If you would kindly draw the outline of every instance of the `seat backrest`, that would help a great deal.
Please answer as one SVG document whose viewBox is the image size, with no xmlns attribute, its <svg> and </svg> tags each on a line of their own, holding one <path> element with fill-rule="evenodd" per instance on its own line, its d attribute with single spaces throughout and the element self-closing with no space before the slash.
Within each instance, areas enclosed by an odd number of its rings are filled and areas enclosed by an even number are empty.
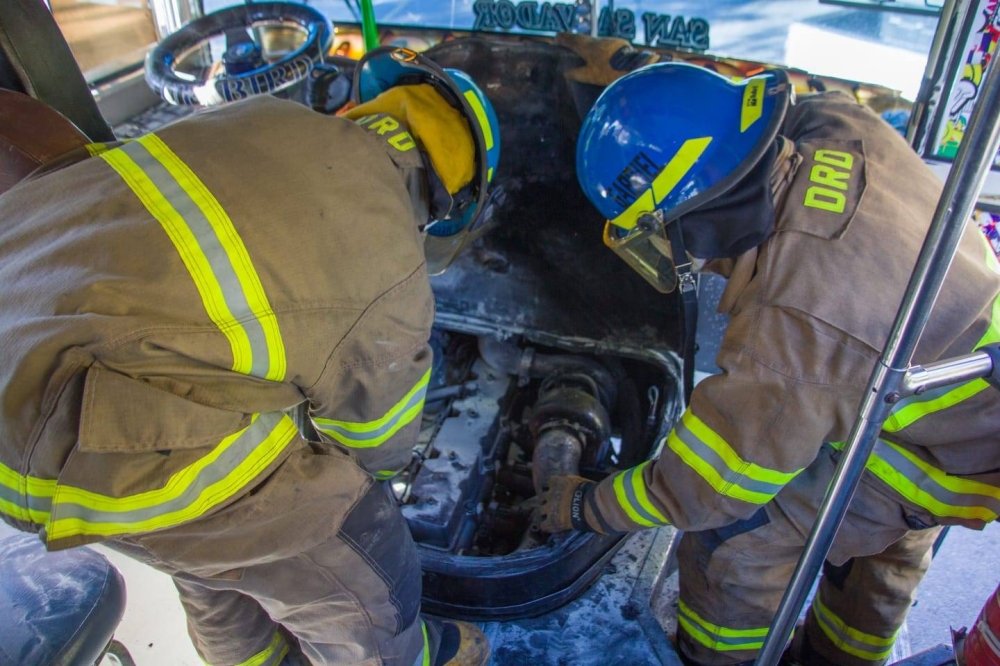
<svg viewBox="0 0 1000 666">
<path fill-rule="evenodd" d="M 24 94 L 7 90 L 0 90 L 0 195 L 8 190 L 33 171 L 40 165 L 72 150 L 86 145 L 89 141 L 69 120 L 41 102 Z"/>
<path fill-rule="evenodd" d="M 67 118 L 92 141 L 99 142 L 113 141 L 115 137 L 110 127 L 100 112 L 80 69 L 54 18 L 42 0 L 0 0 L 0 88 L 24 93 L 48 105 Z"/>
</svg>

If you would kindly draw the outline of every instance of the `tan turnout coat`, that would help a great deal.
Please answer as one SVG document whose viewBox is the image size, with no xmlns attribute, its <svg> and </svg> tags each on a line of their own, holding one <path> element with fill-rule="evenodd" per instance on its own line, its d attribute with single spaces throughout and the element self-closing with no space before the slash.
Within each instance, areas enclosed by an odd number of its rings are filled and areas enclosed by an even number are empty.
<svg viewBox="0 0 1000 666">
<path fill-rule="evenodd" d="M 18 528 L 41 532 L 54 548 L 172 527 L 221 509 L 253 488 L 304 442 L 284 411 L 307 400 L 317 429 L 354 452 L 370 473 L 386 475 L 408 463 L 432 359 L 427 342 L 434 312 L 417 222 L 424 214 L 420 156 L 346 120 L 323 116 L 291 102 L 261 97 L 187 118 L 144 138 L 110 146 L 92 145 L 48 166 L 0 197 L 0 341 L 0 517 Z"/>
</svg>

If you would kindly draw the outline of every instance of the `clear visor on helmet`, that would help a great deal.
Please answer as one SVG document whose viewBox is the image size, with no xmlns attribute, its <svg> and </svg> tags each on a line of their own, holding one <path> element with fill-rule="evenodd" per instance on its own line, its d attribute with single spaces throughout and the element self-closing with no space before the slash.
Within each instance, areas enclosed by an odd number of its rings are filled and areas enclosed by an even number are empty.
<svg viewBox="0 0 1000 666">
<path fill-rule="evenodd" d="M 440 275 L 447 269 L 459 252 L 495 226 L 497 221 L 496 210 L 505 202 L 505 195 L 502 187 L 494 187 L 490 192 L 484 205 L 480 207 L 468 206 L 453 220 L 435 220 L 425 229 L 424 249 L 429 275 Z"/>
<path fill-rule="evenodd" d="M 604 231 L 604 243 L 661 293 L 669 293 L 675 290 L 678 280 L 673 254 L 661 216 L 657 214 L 647 214 L 640 217 L 635 227 L 627 230 L 607 222 Z"/>
</svg>

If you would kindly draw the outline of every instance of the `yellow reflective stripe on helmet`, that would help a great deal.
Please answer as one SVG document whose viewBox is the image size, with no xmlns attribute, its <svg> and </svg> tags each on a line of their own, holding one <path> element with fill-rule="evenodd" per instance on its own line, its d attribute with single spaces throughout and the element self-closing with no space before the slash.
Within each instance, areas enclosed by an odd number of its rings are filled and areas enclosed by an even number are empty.
<svg viewBox="0 0 1000 666">
<path fill-rule="evenodd" d="M 394 405 L 381 418 L 368 422 L 353 422 L 323 418 L 313 418 L 313 424 L 318 430 L 344 445 L 353 448 L 374 448 L 388 440 L 397 432 L 418 417 L 423 408 L 425 396 L 431 373 L 429 368 L 417 383 Z"/>
<path fill-rule="evenodd" d="M 15 520 L 33 523 L 40 526 L 47 523 L 50 516 L 52 497 L 55 491 L 56 481 L 20 475 L 12 469 L 0 463 L 0 511 Z"/>
<path fill-rule="evenodd" d="M 987 484 L 948 474 L 924 461 L 913 453 L 894 443 L 879 439 L 866 466 L 869 471 L 887 484 L 908 501 L 925 509 L 936 516 L 990 522 L 1000 517 L 1000 488 Z M 840 451 L 844 448 L 845 442 L 833 442 L 832 446 Z"/>
<path fill-rule="evenodd" d="M 768 469 L 742 459 L 732 447 L 692 412 L 689 407 L 668 437 L 667 444 L 679 457 L 720 494 L 754 504 L 766 504 L 789 482 L 803 470 L 787 473 Z"/>
<path fill-rule="evenodd" d="M 480 100 L 473 91 L 469 90 L 464 92 L 464 97 L 472 109 L 480 126 L 484 138 L 485 146 L 487 151 L 492 149 L 494 145 L 494 138 L 486 112 Z"/>
<path fill-rule="evenodd" d="M 862 632 L 847 625 L 844 621 L 829 610 L 817 596 L 814 600 L 812 606 L 812 611 L 818 625 L 838 650 L 859 658 L 872 661 L 882 661 L 888 657 L 896 640 L 896 632 L 892 637 L 886 638 Z"/>
<path fill-rule="evenodd" d="M 655 178 L 651 186 L 630 205 L 627 209 L 614 219 L 609 222 L 626 230 L 634 228 L 640 215 L 651 212 L 677 185 L 694 165 L 712 140 L 712 136 L 687 140 Z"/>
<path fill-rule="evenodd" d="M 613 482 L 613 486 L 618 503 L 632 521 L 646 527 L 658 527 L 670 523 L 651 502 L 647 496 L 643 474 L 643 470 L 653 461 L 647 461 L 639 465 L 617 474 Z"/>
<path fill-rule="evenodd" d="M 761 648 L 768 632 L 768 627 L 745 629 L 731 629 L 707 622 L 696 613 L 682 600 L 678 600 L 678 622 L 689 635 L 699 643 L 713 651 L 740 651 L 744 650 L 755 651 Z"/>
<path fill-rule="evenodd" d="M 224 209 L 192 171 L 155 135 L 148 135 L 100 155 L 122 178 L 168 235 L 195 283 L 208 316 L 228 340 L 232 351 L 234 371 L 274 381 L 283 381 L 286 373 L 285 350 L 276 319 L 244 244 Z"/>
<path fill-rule="evenodd" d="M 744 88 L 741 116 L 741 133 L 748 129 L 762 117 L 765 88 L 765 81 L 762 79 L 751 79 Z"/>
<path fill-rule="evenodd" d="M 161 488 L 125 497 L 112 497 L 57 483 L 52 502 L 52 514 L 47 529 L 48 541 L 79 535 L 110 536 L 148 532 L 178 525 L 203 515 L 215 507 L 233 497 L 278 459 L 281 454 L 297 435 L 297 428 L 289 417 L 278 411 L 254 416 L 249 426 L 225 438 L 207 455 L 172 475 Z"/>
<path fill-rule="evenodd" d="M 277 666 L 289 651 L 289 647 L 284 639 L 277 630 L 267 648 L 256 654 L 246 661 L 241 662 L 236 666 Z"/>
</svg>

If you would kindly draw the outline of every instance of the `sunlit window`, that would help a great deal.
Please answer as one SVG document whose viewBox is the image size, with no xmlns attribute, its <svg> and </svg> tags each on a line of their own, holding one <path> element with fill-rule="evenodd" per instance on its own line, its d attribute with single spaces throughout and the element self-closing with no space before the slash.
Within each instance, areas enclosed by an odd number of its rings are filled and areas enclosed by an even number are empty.
<svg viewBox="0 0 1000 666">
<path fill-rule="evenodd" d="M 52 12 L 78 63 L 89 81 L 142 60 L 146 50 L 157 41 L 152 15 L 145 0 L 49 0 Z"/>
</svg>

